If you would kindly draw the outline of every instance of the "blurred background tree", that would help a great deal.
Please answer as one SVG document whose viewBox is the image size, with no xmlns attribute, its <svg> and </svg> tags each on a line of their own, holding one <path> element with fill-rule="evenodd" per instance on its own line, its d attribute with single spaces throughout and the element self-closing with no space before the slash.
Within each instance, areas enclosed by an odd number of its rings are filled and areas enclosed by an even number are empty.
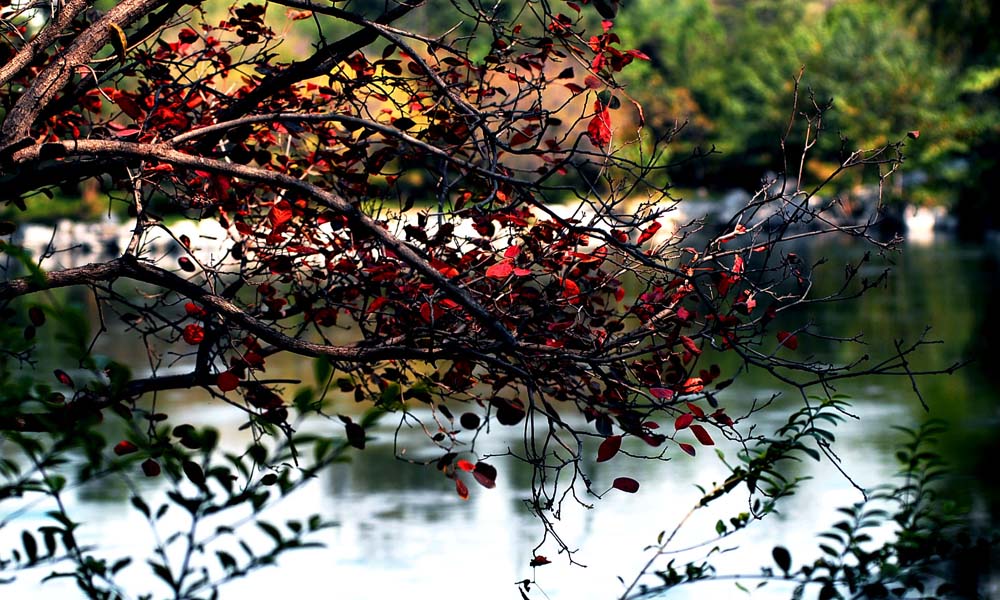
<svg viewBox="0 0 1000 600">
<path fill-rule="evenodd" d="M 672 147 L 678 157 L 698 147 L 722 152 L 700 167 L 675 173 L 675 185 L 707 189 L 753 188 L 767 171 L 775 171 L 780 149 L 774 136 L 786 123 L 793 77 L 805 66 L 804 88 L 814 92 L 817 104 L 833 103 L 819 149 L 808 169 L 810 176 L 822 177 L 841 161 L 841 136 L 852 141 L 847 147 L 873 147 L 913 130 L 921 133 L 908 149 L 908 170 L 920 187 L 907 190 L 906 200 L 921 204 L 959 205 L 962 210 L 991 215 L 985 196 L 995 165 L 998 114 L 997 87 L 1000 76 L 996 37 L 998 14 L 990 1 L 889 2 L 868 0 L 821 1 L 769 0 L 736 1 L 682 0 L 665 4 L 654 0 L 636 0 L 621 11 L 615 26 L 654 60 L 633 69 L 626 77 L 630 93 L 645 106 L 651 129 L 662 132 L 686 121 L 685 132 Z M 982 227 L 997 219 L 975 219 Z"/>
</svg>

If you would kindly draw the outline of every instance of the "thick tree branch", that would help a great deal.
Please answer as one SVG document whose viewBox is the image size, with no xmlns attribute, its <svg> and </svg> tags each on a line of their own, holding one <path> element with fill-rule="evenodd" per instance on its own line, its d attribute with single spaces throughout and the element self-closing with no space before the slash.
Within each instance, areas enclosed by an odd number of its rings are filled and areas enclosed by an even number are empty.
<svg viewBox="0 0 1000 600">
<path fill-rule="evenodd" d="M 5 64 L 0 69 L 0 86 L 6 85 L 13 78 L 36 59 L 38 55 L 53 44 L 65 31 L 68 26 L 90 3 L 86 0 L 67 0 L 62 7 L 44 29 L 23 47 Z"/>
<path fill-rule="evenodd" d="M 115 6 L 78 36 L 70 47 L 54 60 L 33 79 L 30 86 L 6 115 L 0 128 L 0 149 L 27 137 L 38 114 L 59 92 L 75 73 L 77 67 L 90 61 L 98 51 L 108 43 L 113 33 L 112 25 L 124 28 L 138 21 L 160 5 L 160 0 L 125 0 Z"/>
</svg>

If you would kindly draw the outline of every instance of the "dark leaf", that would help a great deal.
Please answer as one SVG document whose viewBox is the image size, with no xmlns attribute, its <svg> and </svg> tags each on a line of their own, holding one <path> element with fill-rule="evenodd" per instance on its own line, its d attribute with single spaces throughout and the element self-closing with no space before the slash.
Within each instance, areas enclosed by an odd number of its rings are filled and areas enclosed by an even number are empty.
<svg viewBox="0 0 1000 600">
<path fill-rule="evenodd" d="M 714 445 L 714 441 L 706 430 L 700 425 L 694 424 L 696 425 L 691 425 L 691 430 L 694 434 L 698 441 L 704 445 Z"/>
<path fill-rule="evenodd" d="M 349 422 L 345 424 L 346 434 L 350 445 L 358 449 L 364 449 L 365 447 L 366 439 L 365 432 L 362 426 L 353 422 Z"/>
<path fill-rule="evenodd" d="M 491 465 L 481 461 L 476 463 L 473 472 L 473 476 L 477 482 L 488 489 L 494 488 L 496 484 L 497 470 Z"/>
<path fill-rule="evenodd" d="M 796 336 L 786 331 L 779 331 L 776 335 L 779 345 L 783 345 L 791 350 L 796 350 L 798 347 L 798 341 Z"/>
<path fill-rule="evenodd" d="M 193 461 L 184 461 L 182 464 L 182 468 L 187 478 L 193 483 L 199 486 L 203 486 L 205 483 L 205 476 L 202 467 Z"/>
<path fill-rule="evenodd" d="M 136 452 L 138 449 L 136 445 L 130 441 L 126 440 L 123 440 L 117 443 L 113 449 L 114 453 L 119 456 L 122 456 Z"/>
<path fill-rule="evenodd" d="M 787 578 L 791 567 L 791 556 L 789 551 L 785 548 L 781 546 L 775 546 L 772 550 L 772 557 L 774 558 L 775 562 L 785 575 Z"/>
<path fill-rule="evenodd" d="M 141 464 L 141 468 L 144 474 L 148 477 L 154 477 L 158 476 L 161 472 L 161 468 L 157 461 L 152 459 L 148 459 Z"/>
<path fill-rule="evenodd" d="M 473 430 L 478 428 L 480 424 L 480 417 L 472 412 L 467 412 L 462 414 L 460 418 L 460 422 L 463 427 L 467 429 Z"/>
<path fill-rule="evenodd" d="M 545 565 L 552 563 L 548 558 L 542 555 L 536 555 L 529 561 L 529 566 L 533 568 Z"/>
<path fill-rule="evenodd" d="M 622 440 L 622 436 L 618 435 L 614 435 L 608 437 L 603 440 L 598 449 L 597 458 L 597 462 L 604 462 L 609 460 L 615 456 L 621 448 Z"/>
<path fill-rule="evenodd" d="M 639 487 L 639 482 L 631 478 L 625 477 L 618 477 L 612 482 L 612 487 L 621 491 L 629 493 L 634 493 L 638 491 Z"/>
</svg>

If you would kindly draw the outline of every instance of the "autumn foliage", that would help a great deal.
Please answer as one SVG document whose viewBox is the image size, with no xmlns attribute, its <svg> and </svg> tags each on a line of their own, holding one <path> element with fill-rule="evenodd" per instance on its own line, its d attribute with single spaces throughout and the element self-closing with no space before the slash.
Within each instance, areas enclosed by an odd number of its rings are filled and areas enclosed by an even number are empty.
<svg viewBox="0 0 1000 600">
<path fill-rule="evenodd" d="M 438 456 L 429 466 L 453 481 L 458 496 L 489 492 L 503 476 L 477 448 L 476 437 L 495 427 L 518 427 L 540 436 L 513 453 L 537 469 L 531 510 L 548 513 L 563 500 L 556 490 L 571 481 L 579 493 L 639 492 L 641 483 L 624 475 L 593 482 L 586 465 L 634 455 L 674 458 L 740 435 L 740 417 L 716 397 L 739 374 L 716 363 L 723 352 L 801 386 L 852 372 L 808 359 L 809 324 L 784 318 L 809 297 L 810 268 L 788 251 L 788 242 L 822 219 L 812 201 L 820 189 L 799 189 L 787 173 L 769 182 L 750 202 L 714 226 L 676 221 L 667 182 L 673 165 L 658 160 L 664 142 L 644 133 L 642 110 L 616 82 L 616 74 L 648 56 L 630 46 L 584 2 L 527 3 L 510 18 L 457 2 L 470 20 L 451 32 L 420 33 L 393 25 L 429 4 L 390 3 L 376 14 L 331 1 L 290 0 L 217 6 L 188 0 L 125 0 L 93 6 L 85 0 L 65 0 L 56 14 L 16 18 L 0 49 L 0 174 L 5 202 L 25 210 L 43 194 L 97 184 L 111 210 L 128 217 L 132 237 L 116 254 L 94 263 L 60 268 L 44 259 L 37 273 L 8 232 L 1 302 L 35 329 L 52 326 L 32 304 L 42 291 L 81 286 L 93 294 L 108 330 L 119 329 L 150 366 L 143 378 L 80 356 L 2 405 L 4 429 L 21 433 L 70 431 L 81 415 L 118 415 L 135 422 L 130 440 L 111 440 L 103 452 L 136 459 L 131 469 L 153 478 L 173 456 L 175 473 L 207 491 L 206 470 L 184 452 L 200 439 L 172 419 L 170 404 L 148 404 L 155 392 L 191 388 L 240 412 L 255 438 L 292 437 L 304 417 L 330 420 L 350 447 L 364 449 L 370 420 L 328 412 L 331 402 L 345 398 L 420 425 Z M 269 370 L 282 353 L 316 360 L 321 380 L 305 397 Z M 867 166 L 886 175 L 899 159 L 896 146 L 848 155 L 842 169 Z M 177 219 L 218 223 L 224 239 L 195 239 L 172 231 Z M 302 54 L 280 43 L 291 31 L 318 40 Z M 824 226 L 827 232 L 867 237 L 870 223 L 854 227 Z M 154 250 L 151 239 L 169 236 L 174 256 Z M 250 486 L 255 474 L 239 474 L 235 486 Z M 17 350 L 27 361 L 36 348 L 28 342 Z M 33 402 L 58 391 L 62 402 Z M 792 121 L 817 117 L 804 109 Z"/>
</svg>

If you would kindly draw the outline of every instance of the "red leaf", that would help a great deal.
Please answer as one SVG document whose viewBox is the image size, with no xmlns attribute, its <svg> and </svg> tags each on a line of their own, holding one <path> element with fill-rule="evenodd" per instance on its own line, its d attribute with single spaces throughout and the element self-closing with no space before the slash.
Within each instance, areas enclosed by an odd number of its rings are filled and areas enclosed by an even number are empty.
<svg viewBox="0 0 1000 600">
<path fill-rule="evenodd" d="M 734 260 L 734 265 L 732 271 L 737 274 L 743 273 L 744 269 L 744 262 L 741 256 L 737 255 Z"/>
<path fill-rule="evenodd" d="M 529 566 L 534 568 L 535 567 L 546 565 L 552 563 L 547 557 L 540 555 L 535 555 L 529 563 Z"/>
<path fill-rule="evenodd" d="M 665 388 L 656 387 L 649 389 L 650 394 L 655 398 L 663 400 L 668 400 L 672 398 L 674 394 L 672 390 Z"/>
<path fill-rule="evenodd" d="M 687 350 L 694 355 L 700 355 L 702 352 L 695 342 L 689 337 L 685 336 L 680 336 L 680 340 L 685 348 Z"/>
<path fill-rule="evenodd" d="M 137 446 L 133 443 L 127 440 L 123 440 L 114 446 L 113 451 L 117 456 L 122 456 L 136 452 L 138 450 Z"/>
<path fill-rule="evenodd" d="M 694 420 L 694 414 L 686 413 L 679 416 L 675 421 L 675 429 L 680 430 L 684 429 L 690 426 Z"/>
<path fill-rule="evenodd" d="M 217 377 L 217 386 L 222 392 L 226 392 L 234 390 L 239 386 L 239 379 L 232 371 L 226 371 L 221 373 Z"/>
<path fill-rule="evenodd" d="M 520 255 L 521 251 L 521 247 L 517 245 L 513 245 L 509 247 L 504 253 L 504 257 L 510 259 L 515 258 Z"/>
<path fill-rule="evenodd" d="M 637 240 L 637 244 L 641 245 L 653 237 L 656 233 L 663 226 L 657 221 L 653 221 L 648 227 L 644 229 L 640 235 Z"/>
<path fill-rule="evenodd" d="M 573 303 L 579 303 L 580 288 L 574 281 L 567 279 L 562 279 L 563 291 L 563 296 L 570 300 Z"/>
<path fill-rule="evenodd" d="M 40 327 L 44 324 L 46 320 L 44 312 L 38 307 L 31 307 L 28 312 L 29 318 L 32 324 L 36 327 Z"/>
<path fill-rule="evenodd" d="M 696 452 L 695 448 L 691 445 L 686 443 L 680 443 L 679 445 L 682 450 L 691 456 L 695 456 Z"/>
<path fill-rule="evenodd" d="M 703 410 L 697 405 L 687 401 L 686 405 L 693 414 L 702 419 L 705 415 Z"/>
<path fill-rule="evenodd" d="M 484 487 L 488 489 L 493 489 L 496 485 L 497 470 L 493 466 L 480 461 L 476 463 L 473 473 L 473 477 Z"/>
<path fill-rule="evenodd" d="M 613 488 L 629 493 L 634 493 L 638 491 L 639 487 L 639 482 L 631 478 L 625 477 L 619 477 L 614 480 L 612 484 Z"/>
<path fill-rule="evenodd" d="M 60 369 L 54 370 L 54 374 L 59 382 L 63 385 L 70 387 L 75 387 L 73 381 L 64 371 Z"/>
<path fill-rule="evenodd" d="M 696 425 L 691 425 L 691 430 L 694 434 L 698 441 L 704 445 L 714 445 L 714 441 L 706 430 L 700 425 L 694 424 Z"/>
<path fill-rule="evenodd" d="M 186 272 L 195 272 L 196 268 L 193 262 L 187 257 L 182 257 L 178 259 L 178 263 L 182 270 Z"/>
<path fill-rule="evenodd" d="M 912 130 L 907 133 L 907 136 L 914 140 L 919 138 L 920 136 L 920 131 L 918 130 Z"/>
<path fill-rule="evenodd" d="M 463 500 L 468 500 L 469 496 L 469 491 L 466 485 L 460 480 L 456 479 L 455 481 L 456 485 L 456 490 L 459 497 Z"/>
<path fill-rule="evenodd" d="M 633 49 L 626 52 L 626 54 L 630 55 L 637 59 L 645 61 L 649 61 L 650 57 L 644 53 L 637 49 Z"/>
<path fill-rule="evenodd" d="M 513 263 L 509 260 L 504 260 L 489 267 L 486 272 L 486 276 L 495 279 L 502 279 L 507 277 L 513 272 Z"/>
<path fill-rule="evenodd" d="M 779 345 L 783 345 L 792 350 L 796 350 L 798 347 L 798 341 L 796 336 L 786 331 L 779 331 L 776 335 Z"/>
<path fill-rule="evenodd" d="M 688 378 L 683 385 L 680 391 L 683 393 L 687 393 L 691 394 L 701 392 L 704 388 L 704 382 L 699 378 Z"/>
<path fill-rule="evenodd" d="M 621 448 L 622 438 L 620 435 L 614 435 L 608 437 L 603 440 L 598 449 L 597 458 L 597 462 L 604 462 L 609 460 L 615 456 Z"/>
<path fill-rule="evenodd" d="M 191 345 L 198 345 L 205 339 L 205 333 L 203 328 L 196 324 L 189 324 L 184 328 L 182 336 L 185 342 Z"/>
<path fill-rule="evenodd" d="M 608 146 L 612 139 L 612 132 L 610 126 L 610 112 L 606 109 L 600 109 L 590 122 L 587 129 L 587 135 L 593 145 L 600 148 L 604 148 Z"/>
<path fill-rule="evenodd" d="M 141 468 L 144 474 L 148 477 L 154 477 L 158 476 L 161 472 L 161 467 L 154 459 L 148 459 L 141 464 Z"/>
<path fill-rule="evenodd" d="M 463 459 L 456 462 L 456 467 L 464 471 L 469 472 L 473 471 L 475 469 L 475 465 L 469 461 Z"/>
</svg>

